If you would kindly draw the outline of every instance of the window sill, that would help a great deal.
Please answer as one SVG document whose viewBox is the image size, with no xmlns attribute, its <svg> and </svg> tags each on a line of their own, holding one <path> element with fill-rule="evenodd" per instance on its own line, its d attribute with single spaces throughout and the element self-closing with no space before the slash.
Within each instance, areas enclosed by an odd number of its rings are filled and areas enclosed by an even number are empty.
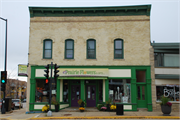
<svg viewBox="0 0 180 120">
<path fill-rule="evenodd" d="M 51 58 L 42 58 L 42 60 L 54 60 Z"/>
<path fill-rule="evenodd" d="M 70 60 L 74 61 L 76 59 L 62 59 L 65 60 L 69 60 L 72 61 Z"/>
<path fill-rule="evenodd" d="M 173 104 L 180 104 L 180 101 L 168 101 L 171 102 Z M 160 104 L 162 102 L 160 101 L 156 101 L 156 103 Z"/>
<path fill-rule="evenodd" d="M 114 60 L 121 61 L 125 61 L 125 59 L 112 59 Z"/>
<path fill-rule="evenodd" d="M 96 60 L 97 62 L 97 59 L 92 59 L 94 58 L 90 59 L 84 59 L 87 60 Z"/>
</svg>

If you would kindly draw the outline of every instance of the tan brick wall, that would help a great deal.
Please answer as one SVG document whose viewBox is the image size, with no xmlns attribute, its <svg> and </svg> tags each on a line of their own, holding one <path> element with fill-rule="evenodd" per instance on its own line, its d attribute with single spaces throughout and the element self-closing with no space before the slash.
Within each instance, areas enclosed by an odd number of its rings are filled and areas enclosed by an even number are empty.
<svg viewBox="0 0 180 120">
<path fill-rule="evenodd" d="M 29 62 L 32 66 L 33 64 L 40 65 L 49 64 L 52 60 L 59 65 L 150 65 L 149 51 L 150 45 L 150 20 L 149 16 L 117 16 L 115 17 L 39 17 L 31 18 L 30 24 L 29 55 Z M 114 44 L 113 40 L 117 38 L 122 38 L 124 41 L 124 60 L 114 60 Z M 86 40 L 90 38 L 96 39 L 96 60 L 86 60 Z M 73 39 L 75 40 L 74 45 L 74 60 L 65 60 L 64 57 L 65 42 L 64 41 L 69 38 Z M 52 59 L 48 60 L 43 58 L 43 40 L 47 38 L 53 39 L 53 52 Z"/>
<path fill-rule="evenodd" d="M 180 112 L 180 104 L 178 103 L 172 103 L 171 112 Z M 156 110 L 153 111 L 161 111 L 161 107 L 160 104 L 156 103 Z"/>
</svg>

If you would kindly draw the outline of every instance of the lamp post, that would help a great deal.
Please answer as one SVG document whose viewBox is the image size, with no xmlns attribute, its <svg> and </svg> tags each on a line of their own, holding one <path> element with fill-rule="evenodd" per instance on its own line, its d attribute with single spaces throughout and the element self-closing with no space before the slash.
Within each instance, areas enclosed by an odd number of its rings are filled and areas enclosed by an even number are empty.
<svg viewBox="0 0 180 120">
<path fill-rule="evenodd" d="M 7 57 L 7 19 L 5 19 L 1 17 L 0 18 L 0 19 L 4 20 L 6 23 L 6 27 L 5 40 L 5 60 L 4 71 L 6 71 Z M 1 113 L 4 114 L 5 114 L 5 105 L 4 107 L 5 103 L 4 105 L 5 101 L 5 89 L 4 92 L 2 104 L 2 109 Z"/>
</svg>

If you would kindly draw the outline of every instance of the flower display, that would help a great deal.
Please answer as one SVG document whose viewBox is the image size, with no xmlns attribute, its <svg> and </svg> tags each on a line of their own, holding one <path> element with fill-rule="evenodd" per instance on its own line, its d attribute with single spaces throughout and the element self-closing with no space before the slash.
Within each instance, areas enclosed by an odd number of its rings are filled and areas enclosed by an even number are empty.
<svg viewBox="0 0 180 120">
<path fill-rule="evenodd" d="M 116 105 L 111 105 L 110 109 L 112 110 L 116 110 Z"/>
<path fill-rule="evenodd" d="M 167 97 L 162 96 L 161 99 L 161 105 L 170 106 L 172 106 L 172 104 L 173 103 L 169 102 L 169 98 Z"/>
<path fill-rule="evenodd" d="M 166 105 L 171 106 L 172 106 L 172 103 L 171 102 L 167 102 Z"/>
<path fill-rule="evenodd" d="M 45 104 L 47 105 L 43 106 L 42 111 L 43 112 L 47 112 L 49 109 L 49 105 Z"/>
<path fill-rule="evenodd" d="M 79 110 L 85 110 L 85 108 L 84 107 L 80 107 Z"/>
<path fill-rule="evenodd" d="M 106 107 L 101 107 L 102 110 L 106 110 L 108 108 Z"/>
</svg>

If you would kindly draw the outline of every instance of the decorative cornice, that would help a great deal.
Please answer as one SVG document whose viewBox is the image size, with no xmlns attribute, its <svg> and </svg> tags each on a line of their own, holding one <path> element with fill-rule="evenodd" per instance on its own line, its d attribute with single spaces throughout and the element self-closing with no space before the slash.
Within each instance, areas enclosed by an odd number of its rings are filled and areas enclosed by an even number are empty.
<svg viewBox="0 0 180 120">
<path fill-rule="evenodd" d="M 60 7 L 29 7 L 30 17 L 54 17 L 71 16 L 124 16 L 139 15 L 143 15 L 150 16 L 151 5 L 137 5 L 135 6 L 122 6 L 104 7 Z"/>
</svg>

